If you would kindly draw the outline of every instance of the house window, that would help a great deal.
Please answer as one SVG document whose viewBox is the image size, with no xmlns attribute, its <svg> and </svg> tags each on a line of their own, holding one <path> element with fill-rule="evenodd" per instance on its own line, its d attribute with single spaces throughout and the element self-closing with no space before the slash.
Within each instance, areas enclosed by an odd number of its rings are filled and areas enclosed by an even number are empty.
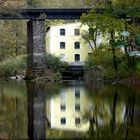
<svg viewBox="0 0 140 140">
<path fill-rule="evenodd" d="M 60 42 L 60 49 L 65 49 L 65 42 Z"/>
<path fill-rule="evenodd" d="M 80 104 L 75 104 L 75 111 L 79 112 L 80 110 Z"/>
<path fill-rule="evenodd" d="M 75 54 L 75 61 L 80 61 L 80 55 L 79 54 Z"/>
<path fill-rule="evenodd" d="M 76 35 L 80 35 L 80 31 L 77 27 L 74 31 L 75 36 Z"/>
<path fill-rule="evenodd" d="M 65 34 L 65 29 L 60 29 L 60 35 L 64 36 Z"/>
<path fill-rule="evenodd" d="M 80 42 L 75 42 L 74 45 L 75 49 L 80 49 Z"/>
<path fill-rule="evenodd" d="M 79 99 L 80 97 L 80 91 L 81 90 L 77 89 L 75 91 L 75 98 Z"/>
<path fill-rule="evenodd" d="M 60 106 L 60 110 L 63 111 L 67 110 L 66 109 L 66 105 L 65 104 L 61 104 Z"/>
<path fill-rule="evenodd" d="M 62 125 L 66 124 L 66 118 L 62 118 L 61 117 L 60 122 Z"/>
<path fill-rule="evenodd" d="M 66 92 L 65 91 L 61 91 L 60 96 L 60 98 L 61 104 L 66 104 Z"/>
<path fill-rule="evenodd" d="M 75 118 L 75 124 L 80 124 L 80 118 Z"/>
<path fill-rule="evenodd" d="M 92 53 L 88 53 L 88 56 L 92 56 Z"/>
<path fill-rule="evenodd" d="M 65 61 L 65 56 L 66 58 L 65 54 L 60 54 L 60 61 Z"/>
</svg>

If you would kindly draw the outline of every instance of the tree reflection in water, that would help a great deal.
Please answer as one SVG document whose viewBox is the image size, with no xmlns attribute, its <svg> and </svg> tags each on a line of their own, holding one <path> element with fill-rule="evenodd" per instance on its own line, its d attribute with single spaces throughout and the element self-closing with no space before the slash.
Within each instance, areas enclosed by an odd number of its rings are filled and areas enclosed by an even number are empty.
<svg viewBox="0 0 140 140">
<path fill-rule="evenodd" d="M 87 122 L 88 120 L 90 125 L 88 132 L 85 136 L 85 138 L 94 139 L 104 139 L 108 140 L 109 139 L 113 140 L 124 139 L 134 139 L 138 140 L 140 137 L 139 132 L 135 126 L 135 122 L 134 118 L 135 114 L 135 93 L 118 86 L 102 86 L 102 84 L 98 82 L 95 83 L 93 87 L 88 88 L 84 92 L 90 96 L 86 99 L 90 101 L 90 110 L 87 106 L 87 109 L 81 119 Z M 27 83 L 28 99 L 28 134 L 31 139 L 43 139 L 47 138 L 46 133 L 46 132 L 50 131 L 50 129 L 46 129 L 52 124 L 49 123 L 51 123 L 47 118 L 47 105 L 46 101 L 50 101 L 46 96 L 50 92 L 55 92 L 60 93 L 60 91 L 55 89 L 54 91 L 47 89 L 43 84 Z M 55 130 L 53 135 L 56 135 L 52 137 L 57 137 L 57 132 L 61 132 L 62 139 L 66 131 L 60 130 Z M 54 95 L 52 93 L 50 99 L 51 100 Z M 56 99 L 60 97 L 59 93 L 56 97 Z M 65 87 L 65 89 L 70 88 L 69 85 L 68 87 Z M 74 91 L 73 87 L 71 91 Z M 62 87 L 58 89 L 62 89 Z M 54 119 L 58 119 L 60 118 L 56 118 Z M 68 93 L 67 96 L 69 95 Z"/>
<path fill-rule="evenodd" d="M 140 138 L 140 134 L 139 130 L 140 124 L 137 125 L 138 127 L 135 126 L 138 120 L 134 120 L 134 116 L 136 119 L 136 111 L 140 112 L 140 110 L 135 109 L 135 93 L 127 90 L 127 94 L 122 92 L 124 90 L 120 89 L 116 86 L 108 88 L 107 90 L 97 89 L 98 85 L 97 86 L 95 85 L 99 83 L 94 83 L 94 85 L 92 89 L 90 85 L 90 95 L 91 93 L 91 88 L 93 92 L 93 95 L 95 90 L 97 94 L 93 96 L 93 104 L 94 104 L 89 115 L 90 127 L 88 132 L 86 138 L 95 139 L 104 139 L 109 140 L 107 139 L 116 140 L 120 139 L 133 140 L 139 140 Z"/>
</svg>

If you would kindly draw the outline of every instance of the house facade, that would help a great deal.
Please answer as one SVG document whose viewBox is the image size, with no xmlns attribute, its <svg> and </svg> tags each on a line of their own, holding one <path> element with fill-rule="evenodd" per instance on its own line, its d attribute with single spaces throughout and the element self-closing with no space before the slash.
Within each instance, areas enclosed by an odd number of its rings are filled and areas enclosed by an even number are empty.
<svg viewBox="0 0 140 140">
<path fill-rule="evenodd" d="M 64 61 L 69 63 L 69 65 L 84 65 L 84 62 L 89 54 L 91 54 L 92 51 L 87 42 L 82 38 L 81 34 L 83 30 L 87 30 L 88 28 L 85 26 L 81 26 L 81 23 L 79 22 L 75 22 L 77 23 L 71 23 L 59 25 L 53 26 L 51 26 L 48 30 L 46 34 L 46 49 L 47 53 L 50 53 L 60 58 L 61 61 Z"/>
</svg>

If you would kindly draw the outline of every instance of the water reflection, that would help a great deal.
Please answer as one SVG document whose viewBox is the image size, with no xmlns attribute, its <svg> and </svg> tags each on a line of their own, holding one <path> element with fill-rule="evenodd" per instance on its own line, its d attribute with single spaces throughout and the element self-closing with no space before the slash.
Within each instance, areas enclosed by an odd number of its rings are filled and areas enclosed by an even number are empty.
<svg viewBox="0 0 140 140">
<path fill-rule="evenodd" d="M 86 120 L 82 117 L 85 113 L 89 109 L 91 102 L 90 98 L 87 96 L 84 88 L 79 86 L 78 87 L 72 86 L 71 87 L 63 88 L 61 89 L 59 94 L 55 96 L 54 96 L 49 100 L 47 100 L 47 117 L 50 122 L 51 126 L 51 128 L 67 130 L 86 131 L 89 129 L 89 121 Z"/>
<path fill-rule="evenodd" d="M 27 84 L 27 91 L 28 95 L 27 93 L 28 110 L 28 135 L 30 138 L 31 139 L 45 139 L 45 133 L 46 129 L 45 116 L 46 98 L 46 96 L 44 88 L 40 85 L 35 84 L 30 82 L 25 83 Z"/>
<path fill-rule="evenodd" d="M 3 81 L 2 83 L 0 80 L 0 139 L 21 139 L 27 139 L 28 137 L 26 132 L 27 124 L 27 116 L 26 111 L 27 113 L 27 107 L 26 92 L 25 85 L 24 83 L 10 82 Z"/>
<path fill-rule="evenodd" d="M 59 85 L 55 84 L 37 84 L 29 82 L 26 83 L 22 82 L 0 82 L 0 139 L 28 139 L 26 138 L 35 139 L 56 139 L 67 138 L 100 139 L 104 138 L 109 139 L 140 139 L 140 90 L 135 90 L 131 88 L 120 86 L 101 85 L 94 84 L 86 85 L 81 83 L 67 84 L 63 84 Z"/>
</svg>

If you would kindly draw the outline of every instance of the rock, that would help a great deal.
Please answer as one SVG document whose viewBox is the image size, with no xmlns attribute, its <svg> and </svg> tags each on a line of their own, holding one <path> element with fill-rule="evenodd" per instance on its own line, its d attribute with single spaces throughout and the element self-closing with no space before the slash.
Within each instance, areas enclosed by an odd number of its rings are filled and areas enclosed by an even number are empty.
<svg viewBox="0 0 140 140">
<path fill-rule="evenodd" d="M 9 77 L 9 79 L 14 80 L 23 80 L 25 77 L 22 75 L 15 75 L 17 76 L 13 76 Z"/>
</svg>

